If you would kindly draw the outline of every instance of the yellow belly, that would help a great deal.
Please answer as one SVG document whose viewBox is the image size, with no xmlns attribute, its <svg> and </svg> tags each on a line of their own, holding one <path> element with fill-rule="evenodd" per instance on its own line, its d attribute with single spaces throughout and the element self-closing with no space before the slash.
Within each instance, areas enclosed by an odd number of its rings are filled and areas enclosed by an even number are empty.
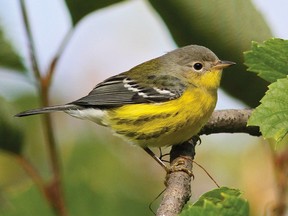
<svg viewBox="0 0 288 216">
<path fill-rule="evenodd" d="M 134 144 L 142 146 L 142 147 L 149 146 L 159 147 L 179 144 L 190 139 L 192 136 L 196 135 L 205 124 L 211 115 L 215 107 L 217 99 L 216 91 L 214 92 L 208 92 L 200 88 L 191 88 L 183 94 L 180 98 L 163 103 L 151 104 L 140 104 L 126 105 L 122 107 L 108 111 L 107 116 L 106 124 L 119 135 L 123 136 Z"/>
</svg>

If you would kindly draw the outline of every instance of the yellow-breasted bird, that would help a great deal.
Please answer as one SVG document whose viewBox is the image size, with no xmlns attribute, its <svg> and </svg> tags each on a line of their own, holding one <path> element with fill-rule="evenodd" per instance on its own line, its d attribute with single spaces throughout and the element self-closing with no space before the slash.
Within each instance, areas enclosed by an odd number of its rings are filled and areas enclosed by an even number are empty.
<svg viewBox="0 0 288 216">
<path fill-rule="evenodd" d="M 127 71 L 111 77 L 100 83 L 86 96 L 75 101 L 64 105 L 51 106 L 22 112 L 16 115 L 19 117 L 37 114 L 47 113 L 57 111 L 62 111 L 74 117 L 90 120 L 104 126 L 110 127 L 115 133 L 124 137 L 136 145 L 138 145 L 151 155 L 160 165 L 166 168 L 162 161 L 155 156 L 148 147 L 160 147 L 180 144 L 188 140 L 193 136 L 196 135 L 209 119 L 215 107 L 217 99 L 217 90 L 219 86 L 221 77 L 222 69 L 235 64 L 234 62 L 220 60 L 212 51 L 205 47 L 196 45 L 189 45 L 170 52 L 164 55 L 141 64 Z"/>
</svg>

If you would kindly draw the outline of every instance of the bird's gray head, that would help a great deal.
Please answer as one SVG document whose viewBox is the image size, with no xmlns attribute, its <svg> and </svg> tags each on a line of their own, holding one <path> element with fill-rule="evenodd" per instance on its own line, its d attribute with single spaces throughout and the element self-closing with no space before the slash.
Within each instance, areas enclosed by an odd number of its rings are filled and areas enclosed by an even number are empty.
<svg viewBox="0 0 288 216">
<path fill-rule="evenodd" d="M 203 46 L 195 45 L 190 45 L 175 50 L 168 53 L 166 55 L 167 58 L 177 64 L 183 66 L 187 66 L 195 69 L 196 71 L 202 69 L 201 65 L 204 66 L 211 67 L 211 64 L 213 64 L 219 61 L 219 58 L 209 49 Z"/>
</svg>

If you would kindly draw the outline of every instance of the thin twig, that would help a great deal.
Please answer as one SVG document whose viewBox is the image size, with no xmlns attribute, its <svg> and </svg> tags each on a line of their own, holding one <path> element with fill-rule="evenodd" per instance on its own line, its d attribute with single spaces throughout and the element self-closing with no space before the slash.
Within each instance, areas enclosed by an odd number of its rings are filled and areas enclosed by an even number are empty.
<svg viewBox="0 0 288 216">
<path fill-rule="evenodd" d="M 60 161 L 59 160 L 60 156 L 59 156 L 55 139 L 53 129 L 51 117 L 48 113 L 48 115 L 43 115 L 44 122 L 45 128 L 46 138 L 48 146 L 48 150 L 52 169 L 53 175 L 53 177 L 50 183 L 49 185 L 48 183 L 47 189 L 50 200 L 52 203 L 55 210 L 59 215 L 64 216 L 68 215 L 65 205 L 64 200 L 64 194 L 62 190 L 61 177 Z M 43 102 L 43 106 L 48 106 L 48 91 L 43 90 L 45 91 L 42 91 L 42 96 L 41 98 Z"/>
<path fill-rule="evenodd" d="M 38 81 L 41 79 L 41 75 L 38 63 L 36 56 L 36 50 L 34 44 L 34 42 L 30 25 L 28 18 L 27 11 L 24 1 L 25 0 L 20 0 L 20 3 L 21 13 L 25 28 L 25 32 L 28 39 L 27 41 L 28 45 L 29 55 L 32 65 L 32 67 L 34 74 Z"/>
<path fill-rule="evenodd" d="M 216 181 L 204 167 L 195 161 L 192 162 L 195 164 L 203 170 L 214 183 L 219 189 L 220 187 L 219 185 Z"/>
<path fill-rule="evenodd" d="M 50 157 L 52 169 L 53 169 L 54 177 L 51 182 L 48 186 L 48 194 L 51 200 L 56 201 L 54 206 L 59 212 L 60 215 L 64 216 L 68 214 L 66 209 L 63 190 L 62 192 L 61 175 L 60 164 L 58 152 L 56 147 L 56 143 L 53 130 L 52 121 L 50 115 L 45 115 L 44 118 L 45 118 L 47 138 L 49 143 L 50 143 L 49 148 Z M 70 39 L 72 34 L 72 30 L 69 30 L 63 39 L 53 59 L 52 60 L 48 69 L 41 81 L 42 93 L 42 98 L 41 96 L 43 106 L 49 106 L 49 99 L 48 95 L 50 86 L 55 70 L 56 66 Z"/>
<path fill-rule="evenodd" d="M 52 80 L 55 70 L 57 64 L 59 60 L 67 46 L 67 45 L 71 38 L 73 31 L 73 29 L 70 29 L 66 34 L 62 40 L 60 46 L 59 46 L 53 59 L 52 59 L 48 69 L 46 73 L 45 78 L 46 86 L 50 86 L 50 84 Z"/>
<path fill-rule="evenodd" d="M 24 156 L 20 155 L 14 155 L 14 157 L 18 163 L 32 180 L 42 195 L 48 200 L 51 205 L 55 208 L 56 212 L 60 211 L 59 207 L 57 206 L 59 202 L 55 202 L 55 194 L 57 194 L 57 191 L 55 191 L 55 185 L 57 190 L 58 190 L 57 187 L 54 182 L 51 182 L 51 183 L 47 185 L 44 180 L 39 174 L 37 170 L 35 168 Z M 60 215 L 64 215 L 63 213 Z"/>
<path fill-rule="evenodd" d="M 14 154 L 13 156 L 16 160 L 18 163 L 32 180 L 39 190 L 43 195 L 44 196 L 46 196 L 45 187 L 45 183 L 43 179 L 39 174 L 38 172 L 32 164 L 22 155 Z"/>
<path fill-rule="evenodd" d="M 64 196 L 61 187 L 61 178 L 60 171 L 59 158 L 55 140 L 53 131 L 52 122 L 50 115 L 44 115 L 43 118 L 47 144 L 53 174 L 53 178 L 50 184 L 47 185 L 44 189 L 48 195 L 48 200 L 55 210 L 57 214 L 63 216 L 67 216 L 67 211 L 64 204 Z M 20 0 L 21 11 L 26 33 L 28 40 L 29 52 L 35 77 L 40 85 L 39 88 L 41 99 L 42 106 L 49 106 L 49 99 L 48 95 L 51 77 L 52 72 L 50 71 L 49 77 L 47 80 L 46 77 L 42 78 L 39 67 L 37 62 L 36 53 L 34 42 L 30 25 L 27 14 L 27 10 L 25 6 L 24 0 Z M 52 67 L 53 71 L 55 66 L 55 62 L 53 62 Z"/>
</svg>

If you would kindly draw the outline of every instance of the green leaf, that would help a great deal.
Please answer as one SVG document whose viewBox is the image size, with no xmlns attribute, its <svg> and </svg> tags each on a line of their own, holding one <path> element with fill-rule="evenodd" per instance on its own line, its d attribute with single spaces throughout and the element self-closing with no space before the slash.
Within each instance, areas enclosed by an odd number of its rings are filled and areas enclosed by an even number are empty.
<svg viewBox="0 0 288 216">
<path fill-rule="evenodd" d="M 0 208 L 0 215 L 3 216 L 35 216 L 39 215 L 44 216 L 55 216 L 55 214 L 48 204 L 48 203 L 44 198 L 39 192 L 36 187 L 33 187 L 27 188 L 27 182 L 25 186 L 22 185 L 21 190 L 17 190 L 17 186 L 15 189 L 13 194 L 8 197 L 6 201 L 10 204 L 8 205 L 2 205 L 2 208 Z"/>
<path fill-rule="evenodd" d="M 253 112 L 251 116 L 248 121 L 248 125 L 255 125 L 260 127 L 260 130 L 264 138 L 273 138 L 278 142 L 282 140 L 288 131 L 288 105 L 287 107 L 288 101 L 288 78 L 284 78 L 278 80 L 270 85 L 269 84 L 269 89 L 266 94 L 261 101 L 261 105 L 258 106 Z"/>
<path fill-rule="evenodd" d="M 210 191 L 201 196 L 198 201 L 188 207 L 187 209 L 183 210 L 180 216 L 215 216 L 213 215 L 222 216 L 249 216 L 249 206 L 247 201 L 240 197 L 242 193 L 236 189 L 231 189 L 226 187 L 222 187 L 217 189 Z"/>
<path fill-rule="evenodd" d="M 262 78 L 270 82 L 275 82 L 277 79 L 284 78 L 288 75 L 288 40 L 273 38 L 266 41 L 262 44 L 255 42 L 252 43 L 252 49 L 244 53 L 245 63 L 248 67 L 248 71 L 254 72 L 258 74 Z"/>
<path fill-rule="evenodd" d="M 216 53 L 220 59 L 233 61 L 238 64 L 228 69 L 224 70 L 221 86 L 225 91 L 252 107 L 256 107 L 266 91 L 268 83 L 251 73 L 245 73 L 246 68 L 243 64 L 243 52 L 251 48 L 251 40 L 262 41 L 269 39 L 272 35 L 271 31 L 262 16 L 250 0 L 242 1 L 244 0 L 224 0 L 220 1 L 216 0 L 183 0 L 179 1 L 171 0 L 166 0 L 164 5 L 162 0 L 148 0 L 155 9 L 158 12 L 170 31 L 176 43 L 180 46 L 191 44 L 198 44 L 206 46 Z"/>
<path fill-rule="evenodd" d="M 67 200 L 70 211 L 77 215 L 91 215 L 91 211 L 95 215 L 116 216 L 114 215 L 136 216 L 146 216 L 152 214 L 147 206 L 156 192 L 156 195 L 162 185 L 157 175 L 154 179 L 142 172 L 138 172 L 139 168 L 135 163 L 130 167 L 124 165 L 122 159 L 126 160 L 128 158 L 124 156 L 115 157 L 115 152 L 122 151 L 129 154 L 129 149 L 133 151 L 127 143 L 122 144 L 116 143 L 107 143 L 107 139 L 101 141 L 95 138 L 95 134 L 91 133 L 83 133 L 84 136 L 79 136 L 73 142 L 75 144 L 72 152 L 71 150 L 69 158 L 64 165 L 64 170 L 66 170 L 64 178 L 67 189 Z M 144 185 L 140 189 L 139 185 Z M 156 187 L 151 187 L 152 184 Z M 76 145 L 80 143 L 82 145 Z"/>
<path fill-rule="evenodd" d="M 73 25 L 76 25 L 83 17 L 92 12 L 96 10 L 116 3 L 121 2 L 121 0 L 65 0 L 71 15 L 72 19 Z"/>
<path fill-rule="evenodd" d="M 11 112 L 11 110 L 13 110 L 7 102 L 3 100 L 0 100 L 0 150 L 3 150 L 12 153 L 16 154 L 20 154 L 22 150 L 23 142 L 23 132 L 19 127 L 13 120 L 13 116 Z"/>
<path fill-rule="evenodd" d="M 1 46 L 0 53 L 0 66 L 3 67 L 14 70 L 18 72 L 25 72 L 26 70 L 24 65 L 23 64 L 22 59 L 12 45 L 5 37 L 3 30 L 0 25 L 0 48 Z"/>
</svg>

